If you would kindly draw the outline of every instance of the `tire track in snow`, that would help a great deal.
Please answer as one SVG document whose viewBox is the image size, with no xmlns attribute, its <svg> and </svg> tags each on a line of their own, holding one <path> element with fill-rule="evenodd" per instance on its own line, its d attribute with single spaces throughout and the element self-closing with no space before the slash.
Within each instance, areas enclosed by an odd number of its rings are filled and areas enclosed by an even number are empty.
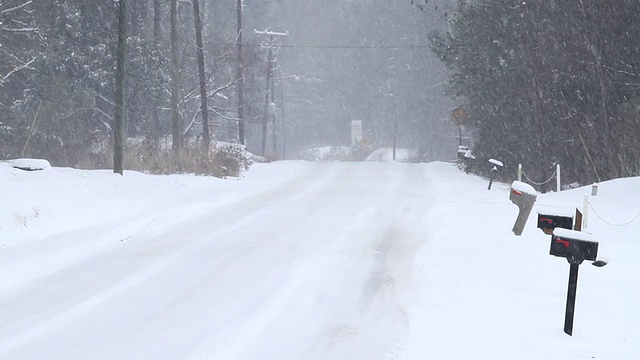
<svg viewBox="0 0 640 360">
<path fill-rule="evenodd" d="M 203 218 L 211 215 L 201 215 L 195 219 L 179 224 L 178 229 L 168 232 L 154 233 L 152 237 L 142 237 L 132 246 L 111 247 L 111 251 L 103 252 L 103 248 L 99 246 L 87 258 L 76 258 L 67 263 L 58 261 L 51 272 L 33 281 L 24 282 L 24 287 L 11 290 L 0 294 L 0 321 L 3 325 L 0 329 L 0 357 L 6 352 L 25 344 L 31 340 L 70 324 L 76 319 L 93 310 L 119 294 L 144 281 L 156 273 L 201 250 L 212 237 L 207 235 L 211 228 L 201 228 L 186 238 L 183 233 L 185 228 L 197 228 L 195 224 L 201 223 Z M 273 211 L 273 206 L 291 201 L 295 196 L 288 196 L 293 192 L 297 195 L 318 192 L 321 188 L 320 184 L 333 181 L 340 171 L 333 166 L 328 172 L 321 165 L 305 176 L 273 189 L 247 197 L 224 213 L 220 227 L 212 226 L 216 231 L 216 238 L 222 237 Z M 122 257 L 128 254 L 143 251 L 149 248 L 164 250 L 159 254 L 155 254 L 147 262 L 119 271 L 112 267 L 122 261 Z M 64 289 L 64 284 L 71 286 L 79 282 L 92 289 L 84 294 L 67 299 L 58 308 L 47 303 Z M 15 302 L 16 298 L 30 298 L 41 299 L 36 306 L 20 309 L 10 305 Z M 109 266 L 117 274 L 106 277 L 99 271 L 82 272 L 94 267 L 98 264 L 111 262 Z M 246 204 L 271 204 L 267 207 L 247 208 Z M 5 265 L 4 269 L 10 272 L 11 268 Z M 111 238 L 112 242 L 119 243 L 117 239 Z M 127 228 L 130 224 L 125 224 L 121 228 Z M 36 259 L 40 260 L 42 255 L 37 255 Z M 213 206 L 214 210 L 222 206 Z"/>
<path fill-rule="evenodd" d="M 4 297 L 0 292 L 0 310 L 5 305 L 16 307 L 15 299 L 31 299 L 56 292 L 58 286 L 77 284 L 78 290 L 62 303 L 51 305 L 46 297 L 21 308 L 31 311 L 26 318 L 7 319 L 0 311 L 0 358 L 35 358 L 33 346 L 54 358 L 86 359 L 108 355 L 112 358 L 185 358 L 190 351 L 193 358 L 226 359 L 276 358 L 280 359 L 357 358 L 364 354 L 392 354 L 401 342 L 409 320 L 402 316 L 404 299 L 411 284 L 412 256 L 416 246 L 427 240 L 413 229 L 421 214 L 405 213 L 405 207 L 426 211 L 428 206 L 419 202 L 426 197 L 426 191 L 414 191 L 425 179 L 418 174 L 419 168 L 404 164 L 319 164 L 313 171 L 296 181 L 252 197 L 252 203 L 238 204 L 225 212 L 213 212 L 178 224 L 167 232 L 153 231 L 134 235 L 133 239 L 110 251 L 91 254 L 26 285 L 19 296 Z M 398 178 L 398 167 L 407 169 L 404 177 Z"/>
</svg>

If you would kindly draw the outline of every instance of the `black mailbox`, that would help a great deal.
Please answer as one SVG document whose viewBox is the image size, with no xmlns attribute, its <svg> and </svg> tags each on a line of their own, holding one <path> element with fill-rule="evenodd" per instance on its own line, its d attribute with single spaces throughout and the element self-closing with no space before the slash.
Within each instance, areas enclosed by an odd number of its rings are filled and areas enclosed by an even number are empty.
<svg viewBox="0 0 640 360">
<path fill-rule="evenodd" d="M 573 217 L 548 214 L 544 214 L 538 213 L 538 228 L 542 229 L 543 232 L 548 235 L 552 235 L 555 228 L 562 228 L 571 230 L 573 227 Z"/>
<path fill-rule="evenodd" d="M 591 238 L 590 234 L 558 227 L 553 230 L 550 251 L 550 255 L 566 258 L 570 264 L 569 281 L 565 314 L 564 331 L 571 336 L 573 331 L 573 325 L 579 265 L 585 260 L 596 261 L 598 250 L 598 243 Z"/>
<path fill-rule="evenodd" d="M 556 228 L 552 237 L 550 249 L 550 255 L 567 258 L 570 264 L 581 264 L 584 260 L 595 261 L 597 257 L 598 249 L 598 242 L 586 240 L 583 235 L 579 236 L 573 236 L 568 232 L 580 234 L 582 233 L 571 231 L 566 231 L 559 234 L 558 230 Z"/>
</svg>

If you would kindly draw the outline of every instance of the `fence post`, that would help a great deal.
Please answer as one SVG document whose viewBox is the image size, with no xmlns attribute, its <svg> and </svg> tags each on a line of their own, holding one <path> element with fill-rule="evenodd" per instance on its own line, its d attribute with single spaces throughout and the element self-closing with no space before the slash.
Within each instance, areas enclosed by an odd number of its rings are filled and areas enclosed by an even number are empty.
<svg viewBox="0 0 640 360">
<path fill-rule="evenodd" d="M 560 164 L 557 164 L 556 174 L 557 186 L 557 192 L 560 192 L 561 190 L 561 169 Z"/>
<path fill-rule="evenodd" d="M 522 173 L 523 167 L 522 169 L 522 164 L 518 164 L 517 175 L 517 180 L 521 182 L 522 180 Z"/>
<path fill-rule="evenodd" d="M 582 230 L 585 230 L 587 227 L 588 212 L 589 200 L 589 196 L 587 195 L 584 196 L 583 205 L 582 224 Z"/>
</svg>

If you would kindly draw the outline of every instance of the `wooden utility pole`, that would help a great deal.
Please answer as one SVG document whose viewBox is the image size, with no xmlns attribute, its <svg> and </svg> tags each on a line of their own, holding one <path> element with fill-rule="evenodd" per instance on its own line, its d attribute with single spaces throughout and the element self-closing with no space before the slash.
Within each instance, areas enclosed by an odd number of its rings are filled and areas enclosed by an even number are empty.
<svg viewBox="0 0 640 360">
<path fill-rule="evenodd" d="M 286 160 L 286 123 L 285 108 L 284 87 L 284 83 L 282 79 L 280 81 L 280 100 L 282 115 L 282 122 L 281 120 L 282 126 L 282 160 Z"/>
<path fill-rule="evenodd" d="M 273 97 L 272 81 L 273 59 L 273 44 L 274 36 L 288 36 L 288 33 L 282 33 L 267 31 L 260 31 L 254 30 L 254 34 L 269 36 L 267 64 L 265 87 L 265 98 L 264 117 L 263 121 L 261 155 L 265 157 L 266 151 L 267 127 L 268 126 L 270 101 Z M 274 137 L 274 148 L 276 147 L 275 142 L 275 134 Z M 275 125 L 275 114 L 274 116 L 274 127 Z M 275 126 L 274 131 L 275 133 Z"/>
<path fill-rule="evenodd" d="M 197 60 L 199 72 L 199 80 L 201 103 L 201 115 L 203 134 L 203 144 L 205 151 L 208 151 L 210 146 L 210 140 L 209 127 L 208 114 L 207 99 L 206 82 L 202 33 L 202 27 L 198 0 L 193 0 L 193 4 L 195 24 L 195 28 L 197 51 Z"/>
<path fill-rule="evenodd" d="M 266 156 L 266 148 L 267 128 L 269 113 L 270 88 L 272 73 L 272 57 L 273 55 L 272 50 L 272 46 L 273 36 L 270 36 L 267 61 L 266 79 L 265 84 L 265 95 L 264 116 L 262 130 L 261 156 Z"/>
<path fill-rule="evenodd" d="M 244 130 L 243 99 L 244 95 L 243 90 L 243 76 L 242 53 L 242 0 L 237 0 L 237 62 L 236 77 L 239 81 L 236 85 L 238 106 L 238 121 L 239 141 L 243 146 L 245 143 Z"/>
<path fill-rule="evenodd" d="M 277 157 L 277 136 L 276 117 L 275 96 L 274 75 L 271 78 L 271 85 L 270 98 L 271 96 L 270 108 L 272 119 L 272 149 L 273 155 Z M 273 75 L 273 68 L 272 73 Z"/>
<path fill-rule="evenodd" d="M 115 95 L 114 134 L 114 173 L 123 174 L 123 154 L 125 110 L 125 78 L 127 25 L 126 0 L 119 0 L 119 19 L 117 57 L 115 87 Z"/>
</svg>

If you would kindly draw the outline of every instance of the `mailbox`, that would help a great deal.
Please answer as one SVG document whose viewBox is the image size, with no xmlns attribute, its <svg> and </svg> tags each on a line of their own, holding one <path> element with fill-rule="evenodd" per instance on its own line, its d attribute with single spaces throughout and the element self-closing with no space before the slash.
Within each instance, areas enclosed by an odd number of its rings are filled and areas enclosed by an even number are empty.
<svg viewBox="0 0 640 360">
<path fill-rule="evenodd" d="M 457 155 L 458 159 L 463 160 L 464 160 L 466 156 L 465 156 L 468 152 L 469 150 L 467 146 L 461 145 L 459 147 L 458 145 Z"/>
<path fill-rule="evenodd" d="M 555 228 L 562 228 L 571 230 L 573 227 L 573 217 L 557 215 L 547 214 L 538 213 L 538 223 L 537 227 L 539 228 L 548 235 L 552 235 Z"/>
<path fill-rule="evenodd" d="M 592 240 L 591 235 L 584 233 L 560 228 L 556 228 L 553 232 L 550 249 L 550 255 L 567 258 L 568 262 L 572 264 L 580 264 L 585 260 L 596 261 L 598 250 L 598 242 Z"/>
<path fill-rule="evenodd" d="M 572 230 L 556 227 L 553 231 L 550 250 L 550 255 L 566 258 L 570 265 L 569 280 L 565 316 L 564 329 L 565 333 L 571 336 L 573 331 L 573 327 L 579 266 L 585 260 L 596 261 L 598 250 L 598 242 L 594 241 L 590 234 Z M 602 266 L 607 264 L 601 261 L 597 266 Z"/>
<path fill-rule="evenodd" d="M 518 236 L 522 234 L 523 230 L 537 197 L 535 190 L 529 185 L 525 183 L 517 181 L 514 181 L 511 186 L 509 199 L 519 207 L 519 213 L 512 230 Z"/>
</svg>

